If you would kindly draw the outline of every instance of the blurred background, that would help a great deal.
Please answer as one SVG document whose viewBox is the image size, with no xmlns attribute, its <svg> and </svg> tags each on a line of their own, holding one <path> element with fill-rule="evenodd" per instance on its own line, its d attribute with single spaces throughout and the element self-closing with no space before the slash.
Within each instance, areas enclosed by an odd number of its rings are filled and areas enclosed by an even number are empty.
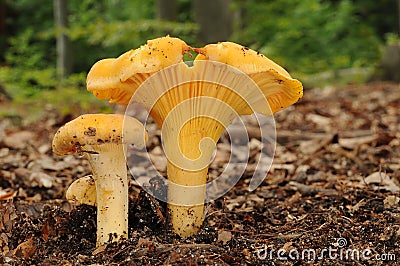
<svg viewBox="0 0 400 266">
<path fill-rule="evenodd" d="M 90 67 L 101 58 L 116 57 L 130 49 L 139 47 L 148 40 L 168 34 L 182 39 L 192 46 L 199 47 L 209 43 L 228 40 L 242 44 L 260 52 L 285 67 L 294 77 L 299 79 L 308 87 L 336 86 L 351 83 L 359 83 L 375 80 L 389 80 L 400 81 L 400 49 L 399 41 L 400 19 L 400 0 L 293 0 L 258 1 L 252 0 L 126 0 L 0 0 L 0 105 L 0 115 L 13 116 L 21 112 L 21 105 L 29 109 L 43 110 L 43 102 L 57 106 L 63 112 L 70 112 L 71 108 L 90 109 L 93 103 L 104 111 L 109 107 L 85 91 L 85 78 Z M 15 104 L 21 104 L 17 110 L 13 108 Z"/>
</svg>

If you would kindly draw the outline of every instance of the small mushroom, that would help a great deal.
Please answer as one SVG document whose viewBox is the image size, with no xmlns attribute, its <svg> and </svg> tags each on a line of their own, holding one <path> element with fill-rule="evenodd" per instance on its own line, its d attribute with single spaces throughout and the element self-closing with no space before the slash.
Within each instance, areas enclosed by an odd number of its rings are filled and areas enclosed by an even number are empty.
<svg viewBox="0 0 400 266">
<path fill-rule="evenodd" d="M 121 237 L 127 238 L 128 234 L 128 185 L 126 160 L 124 151 L 129 144 L 133 144 L 139 148 L 144 148 L 147 140 L 147 133 L 144 127 L 139 121 L 132 117 L 116 114 L 87 114 L 79 117 L 67 123 L 58 130 L 54 137 L 52 145 L 53 152 L 58 155 L 64 155 L 72 153 L 82 154 L 87 158 L 92 169 L 96 193 L 97 215 L 97 246 L 101 245 L 109 241 L 117 241 Z"/>
<path fill-rule="evenodd" d="M 138 102 L 145 106 L 149 113 L 161 129 L 167 161 L 168 191 L 168 205 L 170 220 L 174 231 L 183 238 L 197 233 L 204 219 L 204 203 L 206 196 L 206 183 L 209 163 L 217 141 L 235 117 L 256 112 L 266 115 L 270 115 L 296 102 L 302 95 L 302 83 L 292 78 L 286 70 L 266 57 L 246 47 L 229 42 L 208 45 L 202 48 L 192 48 L 177 38 L 163 37 L 152 41 L 138 49 L 130 51 L 114 59 L 104 59 L 96 63 L 89 72 L 87 79 L 87 89 L 100 99 L 108 99 L 113 103 L 127 104 L 131 101 Z M 191 49 L 199 54 L 190 68 L 182 60 L 184 53 Z M 149 55 L 154 50 L 158 53 Z"/>
<path fill-rule="evenodd" d="M 69 200 L 76 202 L 78 204 L 84 204 L 94 206 L 96 206 L 96 196 L 97 198 L 96 192 L 96 188 L 94 180 L 92 175 L 88 175 L 78 179 L 73 182 L 68 188 L 66 192 L 66 198 Z"/>
</svg>

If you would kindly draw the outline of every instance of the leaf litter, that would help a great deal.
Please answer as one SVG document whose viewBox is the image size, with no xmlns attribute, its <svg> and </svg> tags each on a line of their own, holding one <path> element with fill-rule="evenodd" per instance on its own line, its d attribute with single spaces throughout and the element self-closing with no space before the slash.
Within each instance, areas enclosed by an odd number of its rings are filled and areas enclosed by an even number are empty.
<svg viewBox="0 0 400 266">
<path fill-rule="evenodd" d="M 273 163 L 267 177 L 255 191 L 249 192 L 248 186 L 260 154 L 259 130 L 252 124 L 247 127 L 250 138 L 250 152 L 247 166 L 242 177 L 236 185 L 224 195 L 206 206 L 206 218 L 199 234 L 182 240 L 169 229 L 166 205 L 145 192 L 130 175 L 129 224 L 129 238 L 96 248 L 96 208 L 84 205 L 77 206 L 65 199 L 66 188 L 77 178 L 90 174 L 89 166 L 86 160 L 77 156 L 58 157 L 53 155 L 49 144 L 59 126 L 78 114 L 60 115 L 52 112 L 37 123 L 25 126 L 16 126 L 7 118 L 0 121 L 0 265 L 11 265 L 191 265 L 380 265 L 386 261 L 372 260 L 372 256 L 379 255 L 394 266 L 400 259 L 400 84 L 373 83 L 326 90 L 308 89 L 298 103 L 276 114 L 277 140 Z M 234 173 L 236 167 L 226 168 L 230 155 L 229 142 L 221 138 L 209 171 L 210 180 L 225 171 Z M 161 173 L 165 175 L 165 159 L 161 148 L 159 132 L 150 138 L 149 149 L 151 157 Z M 323 250 L 329 248 L 371 252 L 371 258 L 342 258 L 321 256 Z M 147 170 L 139 164 L 134 172 L 139 177 L 147 177 Z M 164 185 L 157 177 L 151 177 L 153 190 Z M 300 256 L 304 250 L 317 252 L 315 258 Z M 278 249 L 286 256 L 286 261 L 277 256 Z M 299 256 L 289 257 L 290 251 L 297 251 Z"/>
</svg>

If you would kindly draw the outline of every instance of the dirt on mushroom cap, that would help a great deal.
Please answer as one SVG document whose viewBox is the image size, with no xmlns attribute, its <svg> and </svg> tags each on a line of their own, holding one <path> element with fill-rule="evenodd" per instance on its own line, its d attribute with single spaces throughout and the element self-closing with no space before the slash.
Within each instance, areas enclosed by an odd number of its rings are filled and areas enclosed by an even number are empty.
<svg viewBox="0 0 400 266">
<path fill-rule="evenodd" d="M 142 45 L 140 48 L 128 51 L 117 58 L 109 58 L 101 60 L 94 64 L 88 74 L 87 79 L 87 89 L 95 95 L 99 99 L 108 99 L 111 103 L 115 103 L 127 105 L 134 91 L 152 74 L 162 69 L 183 61 L 183 55 L 191 49 L 185 42 L 177 38 L 167 37 L 158 38 L 148 41 L 146 45 Z"/>
<path fill-rule="evenodd" d="M 303 87 L 300 81 L 293 79 L 285 69 L 262 54 L 242 45 L 230 42 L 222 42 L 215 44 L 209 44 L 202 48 L 194 49 L 198 54 L 195 60 L 207 60 L 221 62 L 238 69 L 251 78 L 261 90 L 265 96 L 273 113 L 297 102 L 303 95 Z"/>
</svg>

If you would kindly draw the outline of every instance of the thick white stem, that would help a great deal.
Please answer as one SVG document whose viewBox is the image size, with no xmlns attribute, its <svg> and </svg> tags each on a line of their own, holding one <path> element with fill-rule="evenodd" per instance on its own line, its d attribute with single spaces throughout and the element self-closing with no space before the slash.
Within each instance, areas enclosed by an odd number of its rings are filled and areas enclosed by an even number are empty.
<svg viewBox="0 0 400 266">
<path fill-rule="evenodd" d="M 126 160 L 124 154 L 123 145 L 111 144 L 103 144 L 90 147 L 99 154 L 89 153 L 86 154 L 91 165 L 96 186 L 97 196 L 97 246 L 105 243 L 109 241 L 113 242 L 118 241 L 121 237 L 128 238 L 128 186 Z"/>
</svg>

